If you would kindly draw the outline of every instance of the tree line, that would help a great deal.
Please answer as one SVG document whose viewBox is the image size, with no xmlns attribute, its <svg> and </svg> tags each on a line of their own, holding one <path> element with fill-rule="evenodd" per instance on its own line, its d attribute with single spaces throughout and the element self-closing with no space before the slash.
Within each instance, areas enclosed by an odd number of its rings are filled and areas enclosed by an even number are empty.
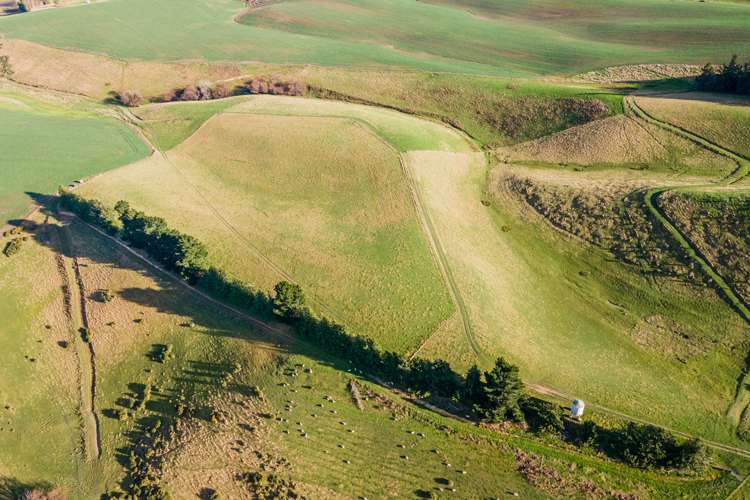
<svg viewBox="0 0 750 500">
<path fill-rule="evenodd" d="M 717 68 L 713 65 L 709 63 L 704 66 L 701 73 L 696 79 L 696 85 L 699 90 L 727 93 L 746 95 L 750 95 L 750 61 L 743 64 L 738 63 L 738 56 L 734 55 L 729 62 Z"/>
<path fill-rule="evenodd" d="M 304 83 L 293 80 L 282 80 L 266 77 L 258 77 L 237 85 L 232 88 L 221 82 L 213 86 L 206 80 L 202 80 L 193 85 L 171 89 L 159 96 L 151 98 L 151 102 L 202 101 L 220 99 L 238 95 L 255 94 L 262 94 L 296 96 L 303 96 L 307 91 L 307 87 Z M 145 99 L 139 92 L 130 89 L 119 92 L 112 92 L 111 95 L 121 104 L 128 107 L 137 107 L 144 103 Z M 0 58 L 0 76 L 2 76 L 2 62 Z"/>
<path fill-rule="evenodd" d="M 120 201 L 111 209 L 96 199 L 85 199 L 69 191 L 62 191 L 60 198 L 61 206 L 77 215 L 83 220 L 121 238 L 201 290 L 220 300 L 260 317 L 278 319 L 290 325 L 296 334 L 334 356 L 345 360 L 369 376 L 424 397 L 430 397 L 438 404 L 460 406 L 474 414 L 478 420 L 489 423 L 510 421 L 526 425 L 532 432 L 556 434 L 574 444 L 591 446 L 612 457 L 638 467 L 697 467 L 705 462 L 705 447 L 694 441 L 679 443 L 673 435 L 656 427 L 631 423 L 618 429 L 606 429 L 589 421 L 582 423 L 564 418 L 561 406 L 528 395 L 525 391 L 519 368 L 500 356 L 490 370 L 482 371 L 475 365 L 464 375 L 455 371 L 447 361 L 440 359 L 406 358 L 398 353 L 379 349 L 371 338 L 349 333 L 345 326 L 324 316 L 318 316 L 306 303 L 304 291 L 298 284 L 285 281 L 278 282 L 272 295 L 233 278 L 224 271 L 209 264 L 207 247 L 197 239 L 169 227 L 164 219 L 147 215 L 130 207 L 126 201 Z"/>
</svg>

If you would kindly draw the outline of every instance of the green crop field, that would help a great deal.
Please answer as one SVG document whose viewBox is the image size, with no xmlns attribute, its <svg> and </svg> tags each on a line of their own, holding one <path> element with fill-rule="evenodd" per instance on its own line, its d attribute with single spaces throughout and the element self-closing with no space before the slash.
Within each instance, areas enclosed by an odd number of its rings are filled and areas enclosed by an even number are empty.
<svg viewBox="0 0 750 500">
<path fill-rule="evenodd" d="M 147 155 L 148 149 L 132 130 L 116 119 L 62 102 L 46 101 L 26 96 L 18 90 L 4 90 L 0 91 L 0 139 L 3 145 L 0 161 L 3 181 L 0 185 L 0 225 L 25 213 L 31 201 L 27 193 L 48 193 L 56 191 L 59 186 L 134 161 Z"/>
<path fill-rule="evenodd" d="M 188 1 L 113 0 L 81 7 L 49 10 L 30 16 L 13 16 L 0 20 L 0 33 L 44 44 L 106 54 L 117 58 L 155 60 L 180 60 L 201 58 L 216 61 L 252 61 L 330 65 L 387 65 L 421 70 L 487 74 L 522 75 L 572 73 L 614 64 L 654 62 L 699 62 L 721 59 L 750 48 L 750 6 L 719 2 L 613 0 L 606 2 L 589 1 L 572 8 L 559 8 L 545 1 L 527 2 L 476 1 L 444 4 L 404 0 L 308 1 L 280 2 L 251 11 L 234 21 L 243 4 L 232 0 Z"/>
</svg>

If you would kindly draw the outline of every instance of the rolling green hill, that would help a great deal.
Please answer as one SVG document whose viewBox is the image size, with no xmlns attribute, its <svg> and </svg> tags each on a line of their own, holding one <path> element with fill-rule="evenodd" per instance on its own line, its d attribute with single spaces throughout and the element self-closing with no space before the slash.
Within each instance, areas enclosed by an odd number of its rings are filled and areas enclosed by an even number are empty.
<svg viewBox="0 0 750 500">
<path fill-rule="evenodd" d="M 654 62 L 702 62 L 722 59 L 750 48 L 750 6 L 717 2 L 622 0 L 577 3 L 575 7 L 559 7 L 553 2 L 531 2 L 472 1 L 453 3 L 400 0 L 303 1 L 279 2 L 246 13 L 234 21 L 243 4 L 232 0 L 157 0 L 112 0 L 82 7 L 44 11 L 30 16 L 14 16 L 0 20 L 0 34 L 49 45 L 107 54 L 119 58 L 169 61 L 191 59 L 367 66 L 384 65 L 420 70 L 522 76 L 578 72 L 614 64 Z"/>
</svg>

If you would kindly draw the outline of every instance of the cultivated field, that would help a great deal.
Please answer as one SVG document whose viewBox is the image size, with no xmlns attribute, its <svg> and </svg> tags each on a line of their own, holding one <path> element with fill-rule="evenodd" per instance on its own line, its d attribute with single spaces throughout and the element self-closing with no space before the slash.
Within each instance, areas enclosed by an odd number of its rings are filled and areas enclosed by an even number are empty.
<svg viewBox="0 0 750 500">
<path fill-rule="evenodd" d="M 242 5 L 232 0 L 213 0 L 198 4 L 188 1 L 113 0 L 73 9 L 52 9 L 33 16 L 11 16 L 0 21 L 0 34 L 48 45 L 106 54 L 123 59 L 168 60 L 257 61 L 275 63 L 372 66 L 383 65 L 422 70 L 521 76 L 578 72 L 614 64 L 654 62 L 683 62 L 703 63 L 705 58 L 725 58 L 749 48 L 750 40 L 746 27 L 750 21 L 750 9 L 747 5 L 718 2 L 703 3 L 635 0 L 599 2 L 588 1 L 571 8 L 550 6 L 548 2 L 463 2 L 459 3 L 357 0 L 276 2 L 238 17 Z"/>
<path fill-rule="evenodd" d="M 0 138 L 3 142 L 3 153 L 0 162 L 3 180 L 0 184 L 0 226 L 4 226 L 7 220 L 21 216 L 28 210 L 31 200 L 27 193 L 51 193 L 61 185 L 129 163 L 145 156 L 148 152 L 147 147 L 134 132 L 121 122 L 74 98 L 24 93 L 18 87 L 4 86 L 0 88 Z"/>
</svg>

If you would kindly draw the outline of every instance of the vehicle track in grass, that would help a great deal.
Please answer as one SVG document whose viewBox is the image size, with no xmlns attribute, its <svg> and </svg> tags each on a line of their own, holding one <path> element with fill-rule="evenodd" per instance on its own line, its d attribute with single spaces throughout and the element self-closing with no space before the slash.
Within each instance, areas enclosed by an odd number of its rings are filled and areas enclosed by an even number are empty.
<svg viewBox="0 0 750 500">
<path fill-rule="evenodd" d="M 101 457 L 101 434 L 99 417 L 96 410 L 96 375 L 95 354 L 92 342 L 83 342 L 81 335 L 81 328 L 88 328 L 85 291 L 78 261 L 75 256 L 73 243 L 67 226 L 55 226 L 53 237 L 61 249 L 56 255 L 56 263 L 63 285 L 65 314 L 71 325 L 71 339 L 77 360 L 77 376 L 79 388 L 79 414 L 81 418 L 81 442 L 84 456 L 88 461 L 97 460 Z"/>
<path fill-rule="evenodd" d="M 725 302 L 741 316 L 744 321 L 750 325 L 750 306 L 723 276 L 698 247 L 669 217 L 659 204 L 660 198 L 665 192 L 684 192 L 727 187 L 740 181 L 750 174 L 750 160 L 708 139 L 665 121 L 659 119 L 648 113 L 638 104 L 634 96 L 625 96 L 624 101 L 625 113 L 635 120 L 639 120 L 659 127 L 683 138 L 711 152 L 729 159 L 735 163 L 736 167 L 731 173 L 711 184 L 704 184 L 685 186 L 666 186 L 649 189 L 643 193 L 644 202 L 649 212 L 664 228 L 683 250 L 687 258 L 695 263 Z M 738 378 L 735 390 L 734 400 L 725 413 L 726 418 L 736 426 L 741 424 L 743 417 L 750 409 L 750 363 L 746 363 Z"/>
</svg>

